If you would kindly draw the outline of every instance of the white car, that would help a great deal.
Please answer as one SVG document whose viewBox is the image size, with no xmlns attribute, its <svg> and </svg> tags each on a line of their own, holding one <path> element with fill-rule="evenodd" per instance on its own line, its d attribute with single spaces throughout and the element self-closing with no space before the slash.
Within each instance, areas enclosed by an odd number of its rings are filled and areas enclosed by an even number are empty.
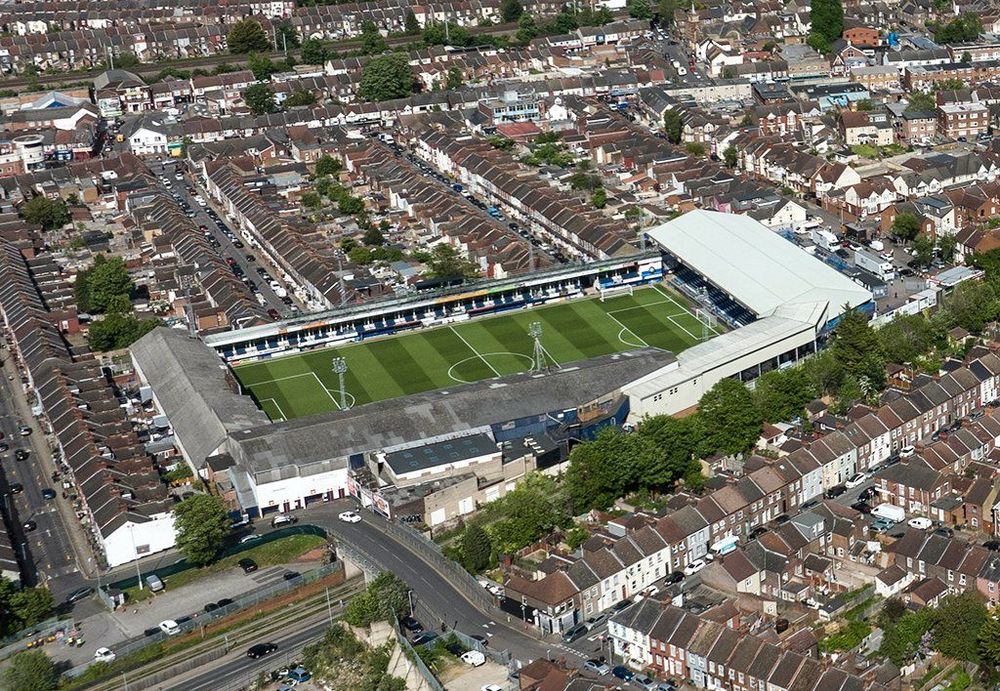
<svg viewBox="0 0 1000 691">
<path fill-rule="evenodd" d="M 352 511 L 341 512 L 338 516 L 339 520 L 349 523 L 359 523 L 362 519 L 360 515 Z"/>
<path fill-rule="evenodd" d="M 116 654 L 110 649 L 106 647 L 101 647 L 96 650 L 94 656 L 95 662 L 103 662 L 108 663 L 113 662 L 116 658 Z"/>
<path fill-rule="evenodd" d="M 481 687 L 481 691 L 504 691 L 504 687 L 498 684 L 486 684 Z"/>
<path fill-rule="evenodd" d="M 169 619 L 160 622 L 159 627 L 161 631 L 169 636 L 177 635 L 182 631 L 176 621 Z"/>
<path fill-rule="evenodd" d="M 703 559 L 697 559 L 684 567 L 683 572 L 685 576 L 690 576 L 695 574 L 699 572 L 704 569 L 707 564 Z"/>
<path fill-rule="evenodd" d="M 908 521 L 907 525 L 913 528 L 920 530 L 926 530 L 932 526 L 932 522 L 930 519 L 922 517 L 916 517 L 918 518 L 913 518 Z"/>
<path fill-rule="evenodd" d="M 475 650 L 469 650 L 461 656 L 461 660 L 470 666 L 477 667 L 485 664 L 486 659 L 484 654 L 482 652 Z"/>
<path fill-rule="evenodd" d="M 914 455 L 916 449 L 911 445 L 907 445 L 900 449 L 899 454 L 899 458 L 908 458 Z"/>
<path fill-rule="evenodd" d="M 863 473 L 857 473 L 850 478 L 846 481 L 845 485 L 847 489 L 853 489 L 863 484 L 866 479 L 866 475 Z"/>
</svg>

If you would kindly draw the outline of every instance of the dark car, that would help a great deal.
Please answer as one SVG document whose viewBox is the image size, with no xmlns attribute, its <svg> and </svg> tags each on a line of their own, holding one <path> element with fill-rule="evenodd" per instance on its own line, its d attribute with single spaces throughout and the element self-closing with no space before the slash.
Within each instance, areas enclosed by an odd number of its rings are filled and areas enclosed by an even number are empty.
<svg viewBox="0 0 1000 691">
<path fill-rule="evenodd" d="M 617 613 L 625 609 L 631 605 L 632 601 L 628 599 L 624 599 L 616 603 L 612 606 L 612 610 Z"/>
<path fill-rule="evenodd" d="M 85 586 L 75 590 L 68 595 L 64 601 L 68 604 L 72 604 L 89 596 L 95 592 L 93 587 Z"/>
<path fill-rule="evenodd" d="M 630 681 L 634 676 L 633 672 L 624 666 L 618 665 L 613 668 L 611 672 L 613 676 L 622 680 L 626 682 Z"/>
<path fill-rule="evenodd" d="M 267 311 L 268 316 L 276 320 L 280 319 L 280 315 L 277 311 L 277 310 L 273 308 L 269 308 Z"/>
<path fill-rule="evenodd" d="M 10 484 L 9 488 L 10 494 L 20 494 L 23 490 L 23 485 L 15 482 Z"/>
<path fill-rule="evenodd" d="M 406 630 L 412 633 L 418 633 L 423 631 L 423 625 L 416 619 L 409 616 L 405 616 L 400 621 L 401 626 Z"/>
<path fill-rule="evenodd" d="M 45 488 L 41 490 L 41 496 L 46 500 L 52 500 L 56 498 L 57 494 L 53 489 L 49 488 Z"/>
<path fill-rule="evenodd" d="M 25 460 L 29 457 L 30 453 L 27 449 L 17 449 L 15 452 L 15 458 L 17 461 L 21 461 Z"/>
<path fill-rule="evenodd" d="M 685 577 L 683 571 L 674 571 L 666 575 L 665 582 L 669 584 L 674 584 L 683 581 Z"/>
<path fill-rule="evenodd" d="M 764 533 L 768 532 L 768 528 L 764 526 L 757 526 L 750 531 L 748 535 L 748 540 L 754 540 Z"/>
<path fill-rule="evenodd" d="M 872 509 L 869 503 L 865 501 L 859 501 L 851 504 L 851 508 L 863 514 L 870 514 Z"/>
<path fill-rule="evenodd" d="M 0 452 L 5 452 L 9 450 L 9 444 L 5 442 L 0 442 Z"/>
<path fill-rule="evenodd" d="M 790 520 L 790 517 L 786 514 L 781 514 L 773 519 L 773 522 L 778 525 L 782 525 Z"/>
<path fill-rule="evenodd" d="M 412 638 L 410 642 L 414 645 L 423 645 L 432 641 L 438 637 L 437 633 L 430 631 L 423 631 Z"/>
<path fill-rule="evenodd" d="M 583 636 L 589 631 L 585 624 L 579 624 L 572 627 L 564 632 L 562 637 L 564 642 L 568 644 L 577 640 Z"/>
<path fill-rule="evenodd" d="M 286 581 L 291 581 L 301 577 L 301 573 L 294 571 L 288 571 L 283 573 L 283 579 Z"/>
<path fill-rule="evenodd" d="M 844 494 L 847 490 L 846 486 L 842 485 L 837 485 L 830 488 L 826 491 L 825 496 L 830 499 L 833 499 L 840 496 Z"/>
<path fill-rule="evenodd" d="M 819 505 L 819 502 L 815 500 L 811 500 L 801 505 L 800 510 L 805 511 L 815 507 Z"/>
<path fill-rule="evenodd" d="M 233 604 L 233 600 L 228 598 L 224 598 L 219 600 L 216 604 L 217 604 L 219 608 L 223 608 L 232 604 Z"/>
<path fill-rule="evenodd" d="M 25 532 L 29 532 L 33 531 L 37 528 L 37 524 L 34 520 L 30 520 L 25 521 L 22 526 Z"/>
<path fill-rule="evenodd" d="M 469 637 L 484 646 L 488 646 L 489 642 L 487 638 L 480 634 L 473 634 Z"/>
<path fill-rule="evenodd" d="M 990 551 L 1000 551 L 1000 541 L 996 540 L 992 540 L 984 543 L 983 547 Z"/>
<path fill-rule="evenodd" d="M 277 644 L 273 643 L 263 643 L 259 644 L 256 644 L 250 647 L 247 652 L 247 657 L 254 659 L 258 659 L 267 655 L 277 650 L 278 648 Z"/>
<path fill-rule="evenodd" d="M 246 574 L 256 571 L 258 567 L 257 563 L 253 559 L 247 558 L 239 560 L 238 565 L 244 572 Z"/>
<path fill-rule="evenodd" d="M 209 603 L 205 605 L 203 609 L 206 614 L 213 612 L 221 608 L 219 606 L 217 603 Z"/>
</svg>

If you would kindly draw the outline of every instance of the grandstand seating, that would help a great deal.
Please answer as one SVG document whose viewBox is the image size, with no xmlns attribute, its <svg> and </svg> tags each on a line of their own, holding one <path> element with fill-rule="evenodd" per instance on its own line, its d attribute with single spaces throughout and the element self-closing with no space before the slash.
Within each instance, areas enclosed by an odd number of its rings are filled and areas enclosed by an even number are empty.
<svg viewBox="0 0 1000 691">
<path fill-rule="evenodd" d="M 738 303 L 725 293 L 688 267 L 680 266 L 674 272 L 676 285 L 685 293 L 701 301 L 706 296 L 711 304 L 705 306 L 711 308 L 715 314 L 734 327 L 744 326 L 752 322 L 756 319 L 755 315 Z"/>
</svg>

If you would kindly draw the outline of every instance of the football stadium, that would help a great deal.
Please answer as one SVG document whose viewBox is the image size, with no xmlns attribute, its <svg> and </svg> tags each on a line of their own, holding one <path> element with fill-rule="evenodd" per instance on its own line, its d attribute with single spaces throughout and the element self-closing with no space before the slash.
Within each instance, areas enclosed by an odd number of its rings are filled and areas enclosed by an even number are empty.
<svg viewBox="0 0 1000 691">
<path fill-rule="evenodd" d="M 585 298 L 392 336 L 388 336 L 239 365 L 233 369 L 239 382 L 272 420 L 290 419 L 401 396 L 539 369 L 564 366 L 577 361 L 637 348 L 654 347 L 678 353 L 718 333 L 718 327 L 697 313 L 686 298 L 661 283 L 613 292 L 603 297 Z M 339 357 L 345 364 L 343 392 L 334 362 Z"/>
</svg>

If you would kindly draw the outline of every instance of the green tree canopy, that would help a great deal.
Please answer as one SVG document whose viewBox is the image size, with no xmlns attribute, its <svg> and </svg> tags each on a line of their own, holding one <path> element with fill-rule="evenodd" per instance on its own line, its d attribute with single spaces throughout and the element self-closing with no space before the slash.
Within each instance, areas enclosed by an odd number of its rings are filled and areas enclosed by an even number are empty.
<svg viewBox="0 0 1000 691">
<path fill-rule="evenodd" d="M 405 33 L 409 35 L 415 35 L 420 33 L 421 29 L 420 25 L 412 9 L 408 9 L 406 12 L 404 21 L 405 29 Z"/>
<path fill-rule="evenodd" d="M 445 84 L 445 88 L 449 90 L 458 89 L 464 85 L 464 79 L 462 69 L 456 66 L 454 66 L 449 68 Z"/>
<path fill-rule="evenodd" d="M 877 334 L 871 327 L 866 316 L 858 310 L 850 309 L 845 312 L 833 332 L 831 349 L 834 356 L 848 374 L 853 375 L 858 381 L 865 394 L 882 388 L 885 381 L 884 361 Z"/>
<path fill-rule="evenodd" d="M 478 265 L 460 256 L 453 246 L 444 243 L 434 246 L 428 263 L 430 276 L 434 278 L 474 278 L 480 275 Z"/>
<path fill-rule="evenodd" d="M 738 152 L 734 147 L 730 145 L 723 151 L 723 157 L 726 167 L 733 168 L 736 166 L 738 159 Z"/>
<path fill-rule="evenodd" d="M 462 559 L 464 567 L 472 573 L 479 573 L 489 566 L 492 556 L 492 544 L 488 534 L 479 526 L 473 523 L 466 528 L 462 535 L 461 544 Z"/>
<path fill-rule="evenodd" d="M 0 575 L 0 636 L 9 636 L 16 633 L 25 628 L 36 625 L 52 615 L 54 606 L 54 602 L 51 593 L 45 587 L 25 587 L 17 588 L 8 580 Z"/>
<path fill-rule="evenodd" d="M 328 57 L 328 52 L 324 44 L 321 40 L 314 38 L 309 38 L 302 42 L 300 57 L 301 61 L 306 64 L 319 65 L 324 65 Z"/>
<path fill-rule="evenodd" d="M 817 391 L 806 370 L 801 367 L 791 367 L 784 370 L 774 370 L 766 373 L 757 380 L 753 395 L 753 399 L 764 420 L 772 422 L 785 422 L 799 416 L 804 406 L 816 397 Z"/>
<path fill-rule="evenodd" d="M 327 154 L 322 154 L 316 163 L 315 174 L 319 176 L 335 175 L 339 174 L 342 168 L 342 163 L 337 159 Z"/>
<path fill-rule="evenodd" d="M 271 43 L 261 24 L 251 18 L 234 23 L 227 36 L 227 44 L 230 54 L 247 54 L 253 52 L 263 52 L 271 50 Z"/>
<path fill-rule="evenodd" d="M 373 102 L 406 97 L 413 93 L 413 76 L 406 54 L 392 54 L 375 57 L 365 65 L 359 85 L 359 94 L 364 100 Z"/>
<path fill-rule="evenodd" d="M 502 0 L 500 4 L 500 13 L 502 21 L 505 23 L 517 22 L 525 10 L 519 0 Z"/>
<path fill-rule="evenodd" d="M 981 595 L 973 590 L 950 596 L 943 599 L 936 611 L 932 644 L 935 650 L 949 658 L 977 663 L 979 659 L 978 634 L 989 618 L 989 614 Z"/>
<path fill-rule="evenodd" d="M 626 4 L 626 8 L 631 18 L 641 20 L 647 20 L 652 18 L 652 11 L 649 0 L 627 0 Z"/>
<path fill-rule="evenodd" d="M 674 144 L 679 144 L 681 140 L 683 131 L 683 122 L 680 113 L 675 109 L 669 109 L 664 114 L 664 130 L 668 141 Z"/>
<path fill-rule="evenodd" d="M 354 626 L 363 627 L 371 626 L 372 622 L 394 620 L 408 611 L 408 586 L 391 572 L 382 572 L 360 593 L 349 602 L 344 612 L 344 620 Z"/>
<path fill-rule="evenodd" d="M 485 505 L 482 510 L 483 517 L 488 524 L 485 529 L 498 553 L 509 554 L 538 540 L 552 532 L 556 528 L 569 526 L 571 521 L 564 493 L 553 478 L 539 473 L 530 473 L 512 490 L 502 497 Z"/>
<path fill-rule="evenodd" d="M 934 258 L 934 252 L 936 245 L 935 240 L 927 234 L 920 234 L 912 241 L 911 248 L 915 251 L 914 260 L 921 266 L 929 266 Z"/>
<path fill-rule="evenodd" d="M 810 16 L 812 33 L 821 36 L 828 46 L 840 38 L 843 32 L 843 7 L 840 0 L 812 0 Z"/>
<path fill-rule="evenodd" d="M 20 207 L 19 212 L 22 218 L 28 222 L 40 225 L 46 231 L 59 228 L 69 222 L 70 216 L 66 204 L 61 198 L 53 199 L 40 195 L 31 198 Z"/>
<path fill-rule="evenodd" d="M 743 453 L 752 447 L 759 437 L 762 423 L 761 415 L 754 404 L 751 394 L 742 383 L 734 379 L 726 378 L 716 383 L 699 401 L 698 414 L 703 424 L 702 453 L 707 456 L 714 453 L 733 454 Z"/>
<path fill-rule="evenodd" d="M 965 12 L 946 24 L 938 24 L 933 26 L 934 41 L 941 44 L 948 44 L 970 42 L 978 38 L 983 31 L 982 19 L 976 14 L 969 12 Z"/>
<path fill-rule="evenodd" d="M 990 616 L 980 629 L 977 636 L 977 640 L 980 658 L 983 664 L 987 665 L 994 670 L 1000 669 L 1000 620 L 995 616 Z"/>
<path fill-rule="evenodd" d="M 279 69 L 268 56 L 256 53 L 250 53 L 247 59 L 247 66 L 253 74 L 255 79 L 259 81 L 268 79 L 273 74 L 277 73 Z"/>
<path fill-rule="evenodd" d="M 156 319 L 138 319 L 130 312 L 110 311 L 104 318 L 91 322 L 88 331 L 88 344 L 91 349 L 98 352 L 104 352 L 126 348 L 158 326 L 160 322 Z"/>
<path fill-rule="evenodd" d="M 908 212 L 902 212 L 896 215 L 892 225 L 892 233 L 897 237 L 906 241 L 911 241 L 916 237 L 920 230 L 920 222 L 915 214 Z"/>
<path fill-rule="evenodd" d="M 222 546 L 225 538 L 229 531 L 229 521 L 226 510 L 221 499 L 215 496 L 206 494 L 195 494 L 176 505 L 174 509 L 177 547 L 192 565 L 201 566 L 209 563 L 215 558 Z"/>
<path fill-rule="evenodd" d="M 97 255 L 93 266 L 77 274 L 74 288 L 78 306 L 82 311 L 94 314 L 105 312 L 115 297 L 121 296 L 128 297 L 135 286 L 129 275 L 123 259 L 116 257 L 108 259 L 103 255 Z"/>
<path fill-rule="evenodd" d="M 936 108 L 936 98 L 931 94 L 918 91 L 914 91 L 909 96 L 909 100 L 904 112 L 924 112 L 929 111 L 933 112 Z"/>
<path fill-rule="evenodd" d="M 289 108 L 294 107 L 314 105 L 317 101 L 316 96 L 311 91 L 300 89 L 294 91 L 283 101 L 282 105 Z"/>
<path fill-rule="evenodd" d="M 602 187 L 598 187 L 593 193 L 591 199 L 592 206 L 597 209 L 602 209 L 606 207 L 607 203 L 607 195 L 606 190 Z"/>
<path fill-rule="evenodd" d="M 58 685 L 58 678 L 54 664 L 44 652 L 38 651 L 22 651 L 13 656 L 10 664 L 3 673 L 2 677 L 4 688 L 13 691 L 54 691 Z"/>
<path fill-rule="evenodd" d="M 245 89 L 243 94 L 245 104 L 254 115 L 259 115 L 276 112 L 277 108 L 273 91 L 269 85 L 265 83 L 256 83 L 249 86 Z"/>
<path fill-rule="evenodd" d="M 364 20 L 361 25 L 361 30 L 362 52 L 368 55 L 373 55 L 382 53 L 387 50 L 387 44 L 374 22 L 370 20 Z"/>
</svg>

